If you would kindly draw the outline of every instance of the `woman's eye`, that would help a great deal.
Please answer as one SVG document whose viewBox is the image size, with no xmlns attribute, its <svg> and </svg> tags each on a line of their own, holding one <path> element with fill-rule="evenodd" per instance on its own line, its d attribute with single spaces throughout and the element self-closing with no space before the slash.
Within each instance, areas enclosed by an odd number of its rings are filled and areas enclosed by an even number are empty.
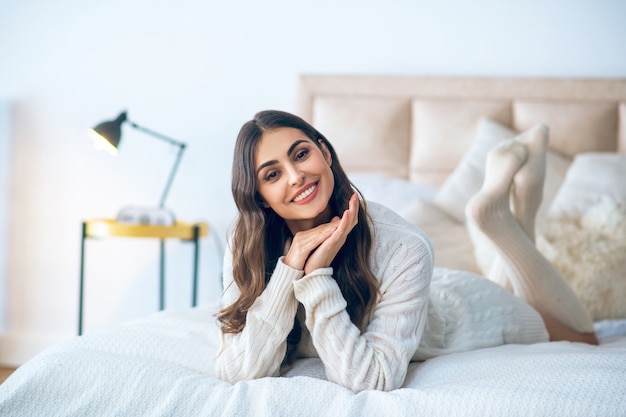
<svg viewBox="0 0 626 417">
<path fill-rule="evenodd" d="M 295 158 L 297 160 L 303 159 L 308 153 L 309 152 L 308 149 L 304 149 L 296 153 Z"/>
<path fill-rule="evenodd" d="M 278 176 L 278 173 L 275 171 L 270 171 L 265 177 L 266 181 L 270 181 L 274 179 Z"/>
</svg>

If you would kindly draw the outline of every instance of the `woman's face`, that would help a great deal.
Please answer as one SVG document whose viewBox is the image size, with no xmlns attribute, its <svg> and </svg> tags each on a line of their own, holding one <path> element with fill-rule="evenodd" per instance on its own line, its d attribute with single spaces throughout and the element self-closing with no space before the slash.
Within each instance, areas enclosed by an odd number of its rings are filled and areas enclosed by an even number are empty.
<svg viewBox="0 0 626 417">
<path fill-rule="evenodd" d="M 298 129 L 285 127 L 266 131 L 258 144 L 255 154 L 255 169 L 257 177 L 258 191 L 264 202 L 265 207 L 269 207 L 285 220 L 292 233 L 308 229 L 330 220 L 331 215 L 329 203 L 334 187 L 334 177 L 330 167 L 332 162 L 331 156 L 323 142 L 321 150 L 311 139 Z"/>
</svg>

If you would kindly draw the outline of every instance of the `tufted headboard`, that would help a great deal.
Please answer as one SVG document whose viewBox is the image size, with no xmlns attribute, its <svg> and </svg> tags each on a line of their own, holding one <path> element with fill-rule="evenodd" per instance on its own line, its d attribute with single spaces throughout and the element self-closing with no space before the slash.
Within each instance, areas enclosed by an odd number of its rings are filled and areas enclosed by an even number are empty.
<svg viewBox="0 0 626 417">
<path fill-rule="evenodd" d="M 438 186 L 448 177 L 472 142 L 478 120 L 484 116 L 508 126 L 517 131 L 522 131 L 538 123 L 544 123 L 550 127 L 550 149 L 570 159 L 578 153 L 596 151 L 626 153 L 626 79 L 445 78 L 437 77 L 399 76 L 302 75 L 299 80 L 297 113 L 326 135 L 337 151 L 347 172 L 372 172 Z"/>
</svg>

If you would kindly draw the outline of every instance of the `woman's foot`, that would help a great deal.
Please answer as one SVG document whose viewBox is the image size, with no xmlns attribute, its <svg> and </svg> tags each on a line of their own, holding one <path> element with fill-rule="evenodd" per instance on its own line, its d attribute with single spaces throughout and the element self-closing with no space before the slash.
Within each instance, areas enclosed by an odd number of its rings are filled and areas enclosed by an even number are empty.
<svg viewBox="0 0 626 417">
<path fill-rule="evenodd" d="M 469 202 L 466 207 L 466 214 L 468 221 L 474 223 L 494 244 L 503 260 L 503 270 L 507 275 L 514 293 L 533 307 L 544 317 L 551 317 L 566 328 L 583 335 L 585 340 L 592 340 L 593 332 L 593 321 L 573 291 L 557 270 L 536 248 L 534 242 L 511 209 L 512 187 L 517 177 L 518 193 L 518 216 L 522 216 L 527 228 L 530 221 L 534 222 L 535 208 L 540 200 L 537 181 L 543 182 L 545 167 L 545 139 L 547 131 L 542 127 L 530 132 L 527 144 L 517 140 L 510 140 L 499 145 L 488 154 L 483 187 Z M 522 169 L 526 168 L 525 164 L 529 164 L 526 173 L 518 175 Z M 532 159 L 528 161 L 530 148 L 533 152 Z M 560 337 L 554 329 L 550 332 L 556 337 Z"/>
<path fill-rule="evenodd" d="M 527 157 L 526 161 L 514 175 L 511 199 L 514 215 L 526 233 L 533 242 L 535 241 L 535 219 L 542 200 L 546 168 L 546 155 L 549 139 L 547 126 L 543 125 L 537 125 L 514 139 L 523 144 L 527 151 Z"/>
<path fill-rule="evenodd" d="M 525 145 L 512 139 L 503 142 L 492 149 L 487 156 L 484 182 L 481 190 L 470 199 L 465 209 L 468 220 L 472 221 L 484 232 L 488 234 L 490 230 L 496 230 L 502 226 L 502 222 L 516 222 L 510 209 L 510 201 L 511 187 L 515 175 L 526 161 L 528 154 Z"/>
</svg>

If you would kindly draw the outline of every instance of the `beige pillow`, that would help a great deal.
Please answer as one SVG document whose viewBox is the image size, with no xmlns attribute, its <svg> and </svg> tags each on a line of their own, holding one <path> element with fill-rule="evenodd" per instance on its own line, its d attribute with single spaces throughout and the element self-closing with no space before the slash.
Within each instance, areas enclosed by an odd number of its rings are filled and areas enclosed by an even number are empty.
<svg viewBox="0 0 626 417">
<path fill-rule="evenodd" d="M 473 247 L 463 223 L 457 221 L 433 204 L 417 198 L 413 203 L 409 205 L 399 212 L 405 219 L 419 227 L 431 238 L 435 252 L 435 266 L 480 273 L 473 256 Z"/>
<path fill-rule="evenodd" d="M 503 125 L 488 118 L 480 118 L 473 143 L 466 152 L 458 165 L 446 180 L 439 190 L 434 199 L 434 203 L 458 221 L 465 222 L 464 210 L 467 203 L 472 196 L 480 190 L 484 179 L 485 163 L 488 152 L 501 141 L 515 137 L 518 133 Z M 538 217 L 543 217 L 546 213 L 563 180 L 570 163 L 568 159 L 564 158 L 553 152 L 547 151 L 546 178 L 542 203 L 539 210 Z"/>
</svg>

